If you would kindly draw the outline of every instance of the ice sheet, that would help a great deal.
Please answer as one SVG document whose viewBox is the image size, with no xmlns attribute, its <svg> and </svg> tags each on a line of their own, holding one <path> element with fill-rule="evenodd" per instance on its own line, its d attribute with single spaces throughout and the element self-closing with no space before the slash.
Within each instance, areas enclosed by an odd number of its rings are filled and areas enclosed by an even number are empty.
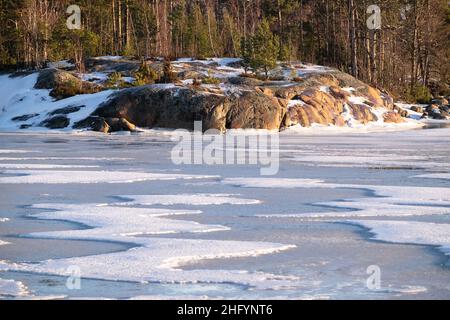
<svg viewBox="0 0 450 320">
<path fill-rule="evenodd" d="M 225 194 L 180 194 L 176 195 L 149 195 L 119 196 L 123 198 L 130 201 L 129 202 L 114 204 L 117 205 L 141 205 L 145 206 L 156 205 L 164 205 L 168 206 L 173 205 L 188 205 L 195 206 L 218 205 L 228 204 L 233 205 L 244 205 L 261 204 L 260 200 L 247 199 L 239 198 L 235 195 Z"/>
<path fill-rule="evenodd" d="M 181 270 L 180 267 L 189 263 L 210 259 L 242 257 L 252 257 L 286 250 L 296 247 L 291 245 L 259 242 L 202 240 L 132 237 L 136 235 L 185 232 L 211 232 L 228 230 L 226 227 L 203 225 L 194 222 L 168 219 L 170 215 L 199 214 L 199 211 L 185 211 L 115 207 L 104 205 L 68 205 L 45 204 L 33 206 L 36 209 L 43 209 L 47 211 L 33 215 L 41 219 L 52 219 L 73 221 L 89 225 L 91 229 L 37 233 L 29 235 L 31 237 L 61 239 L 93 240 L 131 244 L 133 248 L 122 252 L 75 258 L 45 261 L 37 264 L 8 264 L 10 270 L 33 272 L 68 276 L 71 266 L 78 266 L 84 278 L 138 282 L 179 283 L 231 283 L 263 289 L 286 288 L 298 285 L 298 277 L 285 276 L 241 270 Z"/>
<path fill-rule="evenodd" d="M 445 254 L 450 255 L 450 224 L 442 224 L 422 222 L 408 221 L 361 221 L 349 221 L 351 223 L 362 226 L 368 229 L 375 234 L 374 239 L 393 243 L 412 244 L 438 246 Z"/>
<path fill-rule="evenodd" d="M 23 297 L 28 295 L 29 294 L 28 289 L 22 282 L 11 280 L 1 279 L 0 277 L 0 298 L 3 297 L 3 298 L 8 297 Z"/>
<path fill-rule="evenodd" d="M 67 205 L 42 204 L 32 206 L 36 209 L 50 209 L 58 211 L 42 212 L 33 216 L 42 219 L 46 219 L 67 220 L 84 224 L 93 227 L 93 229 L 31 234 L 30 236 L 37 237 L 42 237 L 82 239 L 98 240 L 107 239 L 111 241 L 121 241 L 121 237 L 144 235 L 171 234 L 175 233 L 190 232 L 194 233 L 220 231 L 228 230 L 228 228 L 221 226 L 208 226 L 189 221 L 170 220 L 163 218 L 176 215 L 185 215 L 200 214 L 202 211 L 184 210 L 175 210 L 153 209 L 130 208 L 91 204 L 79 205 Z"/>
<path fill-rule="evenodd" d="M 9 177 L 0 177 L 0 183 L 7 184 L 76 184 L 109 183 L 113 184 L 122 183 L 129 183 L 145 181 L 167 180 L 186 179 L 184 180 L 197 179 L 203 179 L 218 178 L 214 176 L 188 175 L 180 174 L 164 174 L 158 173 L 114 171 L 42 171 L 38 170 L 34 171 L 25 170 L 19 171 L 11 171 L 7 170 L 2 173 L 9 175 L 16 175 Z"/>
<path fill-rule="evenodd" d="M 326 188 L 359 189 L 372 191 L 374 195 L 370 197 L 318 203 L 314 205 L 324 206 L 336 209 L 337 208 L 346 210 L 338 212 L 335 210 L 329 212 L 292 214 L 271 214 L 259 215 L 259 217 L 294 218 L 315 218 L 362 217 L 385 216 L 413 216 L 436 215 L 445 215 L 450 214 L 450 188 L 399 186 L 362 185 L 350 184 L 337 184 L 325 183 L 319 180 L 263 178 L 232 178 L 223 180 L 224 183 L 247 188 L 278 188 L 282 189 L 291 188 L 295 189 L 310 188 Z"/>
<path fill-rule="evenodd" d="M 43 164 L 22 164 L 24 163 L 10 164 L 0 163 L 0 169 L 46 169 L 69 169 L 74 168 L 72 169 L 79 168 L 97 168 L 100 166 L 82 165 L 65 165 Z"/>
</svg>

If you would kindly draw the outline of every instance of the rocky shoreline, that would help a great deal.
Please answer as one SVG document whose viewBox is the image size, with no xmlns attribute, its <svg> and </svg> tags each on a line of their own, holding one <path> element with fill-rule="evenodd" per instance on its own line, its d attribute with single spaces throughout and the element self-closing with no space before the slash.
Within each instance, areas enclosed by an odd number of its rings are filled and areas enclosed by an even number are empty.
<svg viewBox="0 0 450 320">
<path fill-rule="evenodd" d="M 410 120 L 410 113 L 423 114 L 422 118 L 450 119 L 448 101 L 444 99 L 436 100 L 428 108 L 412 107 L 410 111 L 396 105 L 390 95 L 335 69 L 298 63 L 280 64 L 271 72 L 268 80 L 262 80 L 246 74 L 238 59 L 213 59 L 201 61 L 182 59 L 170 63 L 173 79 L 172 83 L 164 83 L 136 85 L 136 76 L 142 66 L 139 61 L 105 57 L 88 60 L 86 74 L 80 75 L 69 68 L 52 68 L 40 71 L 33 90 L 48 90 L 51 99 L 62 102 L 73 96 L 94 96 L 100 92 L 111 89 L 111 76 L 120 78 L 120 85 L 85 117 L 76 121 L 71 121 L 71 115 L 83 111 L 85 106 L 72 104 L 49 111 L 44 115 L 38 113 L 17 115 L 10 119 L 23 130 L 34 127 L 44 127 L 50 129 L 61 129 L 90 130 L 107 133 L 119 131 L 134 131 L 138 128 L 148 128 L 193 129 L 194 121 L 202 121 L 204 130 L 215 129 L 223 133 L 230 129 L 255 129 L 282 130 L 294 126 L 310 127 L 315 124 L 327 126 L 348 127 L 373 123 L 403 123 Z M 155 74 L 163 74 L 165 66 L 164 62 L 157 60 L 146 62 L 146 66 Z"/>
</svg>

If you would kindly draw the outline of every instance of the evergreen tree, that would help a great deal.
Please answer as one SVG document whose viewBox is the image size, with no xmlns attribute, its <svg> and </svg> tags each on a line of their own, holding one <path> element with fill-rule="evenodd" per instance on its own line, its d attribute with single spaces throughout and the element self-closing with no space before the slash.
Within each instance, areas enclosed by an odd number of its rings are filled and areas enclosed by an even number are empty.
<svg viewBox="0 0 450 320">
<path fill-rule="evenodd" d="M 270 70 L 274 68 L 276 65 L 280 49 L 280 42 L 278 36 L 273 34 L 270 28 L 269 22 L 265 18 L 260 25 L 259 25 L 255 34 L 252 38 L 253 56 L 251 60 L 251 65 L 253 69 L 258 72 L 261 68 L 264 72 L 267 79 Z"/>
</svg>

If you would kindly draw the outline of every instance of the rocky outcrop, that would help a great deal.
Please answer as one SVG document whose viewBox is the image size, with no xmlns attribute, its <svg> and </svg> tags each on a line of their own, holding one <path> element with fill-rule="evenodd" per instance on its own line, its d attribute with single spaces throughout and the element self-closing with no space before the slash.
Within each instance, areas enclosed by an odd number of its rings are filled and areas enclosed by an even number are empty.
<svg viewBox="0 0 450 320">
<path fill-rule="evenodd" d="M 356 104 L 350 104 L 350 110 L 355 120 L 356 120 L 364 124 L 368 124 L 369 122 L 378 121 L 378 117 L 373 113 L 371 111 L 370 107 L 366 105 Z"/>
<path fill-rule="evenodd" d="M 447 105 L 430 104 L 425 110 L 423 117 L 425 118 L 427 117 L 436 120 L 445 120 L 450 119 L 450 115 L 449 113 L 450 107 Z"/>
<path fill-rule="evenodd" d="M 51 112 L 50 115 L 66 115 L 80 111 L 81 109 L 85 107 L 86 106 L 67 106 L 69 107 L 65 107 L 57 109 Z"/>
<path fill-rule="evenodd" d="M 104 119 L 111 118 L 122 118 L 137 126 L 151 128 L 157 127 L 193 129 L 194 121 L 202 121 L 204 130 L 213 129 L 224 131 L 228 129 L 247 128 L 275 130 L 279 129 L 286 112 L 286 106 L 277 99 L 256 91 L 246 91 L 237 96 L 229 96 L 199 91 L 194 89 L 182 87 L 165 88 L 160 86 L 149 85 L 144 87 L 129 89 L 118 93 L 98 108 L 93 115 Z"/>
<path fill-rule="evenodd" d="M 14 117 L 11 120 L 15 122 L 22 122 L 27 121 L 40 115 L 36 113 L 32 113 L 34 114 L 28 114 L 20 116 Z"/>
<path fill-rule="evenodd" d="M 280 65 L 272 72 L 269 80 L 264 81 L 251 75 L 236 76 L 242 69 L 223 68 L 224 62 L 219 60 L 197 61 L 181 60 L 173 63 L 173 68 L 179 79 L 192 81 L 180 81 L 170 84 L 148 85 L 119 90 L 103 103 L 86 119 L 75 124 L 74 129 L 90 129 L 102 132 L 111 132 L 124 130 L 135 131 L 136 127 L 151 128 L 179 128 L 192 130 L 196 121 L 202 121 L 204 130 L 215 129 L 223 132 L 229 129 L 259 129 L 278 130 L 298 124 L 305 127 L 315 124 L 325 125 L 346 126 L 351 118 L 363 124 L 379 120 L 373 110 L 377 108 L 384 108 L 394 111 L 393 99 L 387 94 L 362 82 L 347 74 L 334 69 L 316 67 L 309 71 L 301 65 Z M 60 98 L 79 93 L 77 88 L 85 83 L 68 72 L 52 69 L 41 71 L 36 87 L 52 89 L 52 96 Z M 87 65 L 89 72 L 119 72 L 123 75 L 131 74 L 140 66 L 140 62 L 119 58 L 106 58 L 89 59 Z M 62 122 L 58 126 L 66 125 L 62 121 L 62 117 L 81 110 L 82 106 L 69 106 L 53 111 L 49 115 Z M 154 71 L 162 72 L 163 63 L 159 60 L 147 62 Z M 394 112 L 402 117 L 408 116 L 407 111 L 398 109 Z M 396 115 L 388 115 L 386 119 L 397 122 Z M 211 81 L 204 83 L 199 79 L 206 77 Z M 94 81 L 88 85 L 97 85 Z M 238 60 L 236 66 L 241 66 Z"/>
<path fill-rule="evenodd" d="M 349 76 L 336 71 L 336 73 L 313 75 L 301 82 L 266 82 L 256 79 L 244 77 L 230 77 L 227 82 L 238 88 L 232 95 L 214 87 L 190 86 L 170 86 L 152 85 L 124 90 L 117 93 L 109 100 L 101 105 L 93 115 L 97 120 L 91 122 L 91 128 L 104 131 L 128 130 L 122 126 L 113 125 L 108 119 L 124 119 L 139 127 L 152 128 L 156 127 L 193 129 L 194 121 L 202 121 L 204 130 L 213 129 L 224 131 L 231 129 L 260 129 L 277 130 L 299 124 L 307 128 L 313 124 L 345 126 L 346 122 L 344 115 L 347 110 L 354 119 L 364 124 L 374 121 L 378 121 L 378 117 L 372 112 L 372 108 L 388 108 L 393 111 L 393 100 L 379 91 Z M 357 91 L 366 100 L 365 104 L 351 102 L 351 90 Z M 341 86 L 348 86 L 349 90 L 343 90 Z M 106 130 L 104 122 L 110 127 Z M 293 104 L 289 101 L 299 101 Z"/>
<path fill-rule="evenodd" d="M 288 127 L 294 125 L 300 124 L 304 127 L 310 127 L 313 123 L 325 125 L 329 125 L 331 124 L 341 126 L 344 124 L 343 118 L 341 116 L 344 110 L 344 106 L 343 101 L 334 97 L 330 94 L 313 88 L 303 91 L 297 98 L 302 102 L 289 108 L 285 121 L 285 126 Z"/>
</svg>

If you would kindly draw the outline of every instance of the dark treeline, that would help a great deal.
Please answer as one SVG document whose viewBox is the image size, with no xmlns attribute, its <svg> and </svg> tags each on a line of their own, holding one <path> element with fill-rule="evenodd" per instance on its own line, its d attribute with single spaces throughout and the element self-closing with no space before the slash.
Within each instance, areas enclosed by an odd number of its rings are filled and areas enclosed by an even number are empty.
<svg viewBox="0 0 450 320">
<path fill-rule="evenodd" d="M 367 0 L 99 0 L 0 0 L 0 64 L 4 66 L 38 68 L 50 60 L 73 59 L 81 65 L 85 56 L 98 55 L 123 55 L 141 57 L 163 56 L 172 58 L 186 56 L 201 58 L 216 56 L 241 56 L 243 40 L 253 35 L 262 23 L 269 22 L 270 30 L 279 40 L 278 55 L 279 60 L 297 60 L 336 67 L 372 84 L 403 96 L 420 95 L 428 88 L 437 93 L 444 91 L 449 81 L 450 69 L 449 29 L 450 23 L 447 0 L 379 0 L 375 2 L 381 9 L 381 29 L 371 30 L 367 27 L 367 20 L 372 14 L 366 10 L 375 1 Z M 74 3 L 82 8 L 82 30 L 70 30 L 66 27 L 67 7 Z"/>
</svg>

